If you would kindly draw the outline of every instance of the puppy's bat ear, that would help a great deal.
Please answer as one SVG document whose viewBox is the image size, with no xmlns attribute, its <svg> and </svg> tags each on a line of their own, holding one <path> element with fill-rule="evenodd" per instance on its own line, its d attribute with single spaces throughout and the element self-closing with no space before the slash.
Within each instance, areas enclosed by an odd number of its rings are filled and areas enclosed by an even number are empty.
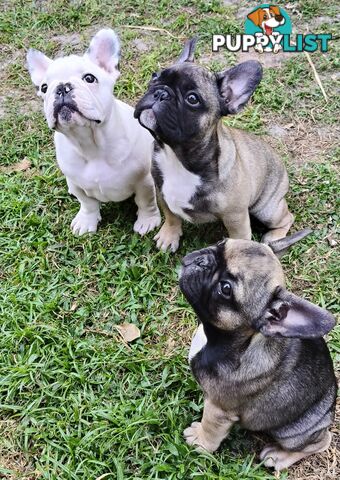
<svg viewBox="0 0 340 480">
<path fill-rule="evenodd" d="M 193 62 L 194 60 L 194 54 L 198 39 L 198 37 L 194 37 L 186 42 L 182 52 L 176 63 Z"/>
<path fill-rule="evenodd" d="M 224 115 L 238 113 L 248 101 L 262 79 L 262 67 L 260 63 L 254 60 L 250 60 L 242 63 L 228 70 L 216 74 L 217 84 L 220 94 L 221 114 Z"/>
<path fill-rule="evenodd" d="M 114 74 L 115 78 L 119 76 L 118 70 L 118 66 L 120 54 L 120 44 L 117 34 L 111 29 L 102 29 L 92 38 L 90 45 L 85 54 L 89 59 L 110 74 Z"/>
<path fill-rule="evenodd" d="M 275 294 L 262 316 L 256 322 L 255 328 L 261 332 L 264 336 L 277 336 L 301 338 L 316 338 L 321 337 L 329 332 L 334 327 L 336 322 L 334 316 L 326 310 L 283 289 L 279 289 Z"/>
<path fill-rule="evenodd" d="M 42 81 L 49 66 L 53 61 L 41 52 L 37 50 L 33 49 L 29 49 L 26 59 L 27 61 L 27 65 L 33 84 L 37 87 L 39 87 Z"/>
<path fill-rule="evenodd" d="M 286 237 L 268 243 L 268 245 L 276 255 L 276 256 L 280 257 L 285 253 L 288 248 L 297 242 L 301 240 L 312 233 L 312 229 L 307 228 Z"/>
</svg>

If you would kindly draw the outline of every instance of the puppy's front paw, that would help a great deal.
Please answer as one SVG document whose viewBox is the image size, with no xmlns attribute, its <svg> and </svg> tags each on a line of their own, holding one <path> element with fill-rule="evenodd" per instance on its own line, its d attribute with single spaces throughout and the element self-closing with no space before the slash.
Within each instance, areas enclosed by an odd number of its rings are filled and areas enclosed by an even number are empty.
<svg viewBox="0 0 340 480">
<path fill-rule="evenodd" d="M 154 238 L 157 242 L 157 248 L 165 252 L 169 247 L 172 252 L 174 252 L 178 249 L 180 237 L 182 234 L 182 230 L 180 226 L 174 225 L 176 226 L 171 226 L 164 223 L 159 231 Z"/>
<path fill-rule="evenodd" d="M 86 233 L 91 232 L 96 232 L 98 223 L 101 219 L 101 215 L 97 212 L 91 213 L 86 213 L 79 211 L 77 215 L 74 218 L 71 223 L 71 228 L 74 235 L 78 235 L 80 236 Z"/>
<path fill-rule="evenodd" d="M 161 221 L 161 217 L 159 213 L 155 214 L 156 215 L 139 214 L 133 228 L 135 232 L 140 234 L 142 236 L 151 231 L 160 225 Z"/>
<path fill-rule="evenodd" d="M 183 433 L 187 444 L 196 446 L 196 451 L 203 451 L 214 452 L 218 447 L 218 445 L 215 445 L 209 442 L 205 439 L 203 430 L 201 422 L 193 422 L 190 427 L 186 428 Z"/>
</svg>

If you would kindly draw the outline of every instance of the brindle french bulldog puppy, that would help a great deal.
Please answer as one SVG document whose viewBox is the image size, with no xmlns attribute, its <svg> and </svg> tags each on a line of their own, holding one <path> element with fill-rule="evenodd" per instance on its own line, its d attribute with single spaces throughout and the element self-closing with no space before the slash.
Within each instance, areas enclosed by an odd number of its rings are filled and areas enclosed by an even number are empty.
<svg viewBox="0 0 340 480">
<path fill-rule="evenodd" d="M 153 159 L 153 175 L 160 194 L 160 199 L 165 215 L 165 222 L 156 237 L 158 249 L 176 251 L 182 231 L 182 219 L 195 223 L 210 222 L 218 219 L 222 220 L 231 238 L 251 239 L 249 212 L 270 230 L 264 237 L 265 242 L 284 237 L 293 223 L 293 216 L 288 210 L 285 198 L 288 188 L 288 176 L 283 163 L 271 148 L 258 137 L 242 131 L 226 127 L 222 122 L 222 116 L 238 113 L 248 101 L 262 78 L 262 69 L 259 62 L 248 61 L 217 74 L 211 72 L 204 68 L 194 65 L 193 58 L 196 39 L 187 43 L 181 56 L 176 64 L 153 75 L 146 94 L 137 104 L 135 114 L 141 124 L 151 132 L 156 140 Z"/>
<path fill-rule="evenodd" d="M 201 322 L 193 339 L 189 355 L 192 371 L 204 392 L 204 410 L 201 422 L 195 422 L 183 432 L 187 443 L 212 452 L 216 450 L 235 422 L 252 431 L 262 431 L 270 434 L 276 442 L 265 447 L 259 456 L 267 467 L 274 467 L 277 471 L 286 468 L 308 455 L 326 450 L 330 446 L 331 435 L 328 429 L 334 418 L 336 391 L 336 382 L 331 358 L 326 344 L 322 337 L 336 324 L 334 318 L 329 312 L 285 290 L 284 274 L 279 261 L 275 255 L 310 232 L 302 231 L 284 239 L 272 242 L 268 245 L 245 240 L 227 239 L 214 246 L 191 253 L 184 257 L 180 281 L 180 287 Z"/>
</svg>

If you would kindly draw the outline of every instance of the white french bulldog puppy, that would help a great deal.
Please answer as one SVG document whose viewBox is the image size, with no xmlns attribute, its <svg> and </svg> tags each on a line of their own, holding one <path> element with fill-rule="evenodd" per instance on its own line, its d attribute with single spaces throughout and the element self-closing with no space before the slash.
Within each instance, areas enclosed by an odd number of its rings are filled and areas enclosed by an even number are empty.
<svg viewBox="0 0 340 480">
<path fill-rule="evenodd" d="M 100 203 L 112 201 L 120 202 L 135 194 L 135 201 L 138 207 L 137 219 L 133 230 L 143 235 L 160 225 L 160 214 L 157 206 L 154 183 L 151 174 L 151 163 L 153 139 L 149 132 L 139 125 L 138 120 L 134 119 L 132 107 L 116 99 L 113 95 L 113 86 L 119 75 L 118 66 L 120 47 L 117 35 L 110 29 L 102 29 L 94 36 L 84 56 L 73 55 L 51 60 L 38 50 L 30 49 L 27 56 L 28 69 L 38 94 L 44 101 L 44 110 L 48 126 L 55 131 L 54 138 L 58 165 L 66 177 L 69 192 L 77 197 L 80 203 L 80 210 L 71 223 L 72 233 L 81 235 L 87 232 L 95 232 L 100 219 Z"/>
</svg>

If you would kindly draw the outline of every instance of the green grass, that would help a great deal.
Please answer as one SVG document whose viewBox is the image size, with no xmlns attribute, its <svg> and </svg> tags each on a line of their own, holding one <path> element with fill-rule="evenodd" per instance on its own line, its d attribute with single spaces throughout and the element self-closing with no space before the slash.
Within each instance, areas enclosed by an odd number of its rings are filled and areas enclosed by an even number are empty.
<svg viewBox="0 0 340 480">
<path fill-rule="evenodd" d="M 255 457 L 263 443 L 236 427 L 222 449 L 214 455 L 198 455 L 183 442 L 182 431 L 192 420 L 201 418 L 202 395 L 189 370 L 187 356 L 190 339 L 196 324 L 195 316 L 177 288 L 177 272 L 181 257 L 187 252 L 219 240 L 225 233 L 221 225 L 187 226 L 179 252 L 174 255 L 158 253 L 150 234 L 142 240 L 131 231 L 136 211 L 133 201 L 102 206 L 103 221 L 97 234 L 78 238 L 71 234 L 69 225 L 78 208 L 77 202 L 68 195 L 64 179 L 55 164 L 53 143 L 42 114 L 29 108 L 35 93 L 24 65 L 24 53 L 29 46 L 41 49 L 52 56 L 61 51 L 60 35 L 80 33 L 79 46 L 63 45 L 65 52 L 83 51 L 98 26 L 114 26 L 122 39 L 122 74 L 115 88 L 118 97 L 133 104 L 142 93 L 152 72 L 166 65 L 179 54 L 183 40 L 193 34 L 199 34 L 198 58 L 209 53 L 211 33 L 242 31 L 242 19 L 236 19 L 237 7 L 222 7 L 218 1 L 103 1 L 69 2 L 58 0 L 54 2 L 7 1 L 0 14 L 1 45 L 0 62 L 6 62 L 0 89 L 5 112 L 0 124 L 0 158 L 3 165 L 15 164 L 25 158 L 33 164 L 29 172 L 0 174 L 1 257 L 0 420 L 0 476 L 8 479 L 93 480 L 107 473 L 106 479 L 226 480 L 275 479 L 271 472 L 261 467 Z M 287 160 L 291 181 L 289 204 L 296 217 L 295 229 L 310 226 L 315 232 L 283 258 L 289 289 L 339 314 L 336 289 L 339 272 L 338 256 L 326 239 L 339 225 L 335 201 L 338 189 L 336 165 L 337 153 L 333 145 L 328 145 L 316 162 L 308 162 L 302 167 Z M 333 101 L 325 104 L 304 56 L 289 60 L 279 69 L 268 69 L 251 105 L 239 116 L 226 120 L 231 124 L 252 131 L 265 133 L 272 120 L 282 117 L 282 123 L 299 122 L 306 126 L 312 142 L 318 143 L 317 128 L 334 128 L 337 120 L 331 75 L 336 69 L 336 52 L 333 44 L 329 54 L 311 56 Z M 134 322 L 141 330 L 141 338 L 128 347 L 121 342 L 114 326 L 123 322 Z M 305 18 L 334 11 L 331 2 L 302 2 Z M 333 357 L 340 352 L 340 331 L 335 329 L 328 338 Z M 219 69 L 236 62 L 235 55 L 226 55 L 210 62 Z M 127 28 L 122 25 L 163 27 L 177 39 L 161 31 L 152 32 Z M 150 48 L 141 53 L 132 45 L 135 38 L 141 38 Z"/>
</svg>

